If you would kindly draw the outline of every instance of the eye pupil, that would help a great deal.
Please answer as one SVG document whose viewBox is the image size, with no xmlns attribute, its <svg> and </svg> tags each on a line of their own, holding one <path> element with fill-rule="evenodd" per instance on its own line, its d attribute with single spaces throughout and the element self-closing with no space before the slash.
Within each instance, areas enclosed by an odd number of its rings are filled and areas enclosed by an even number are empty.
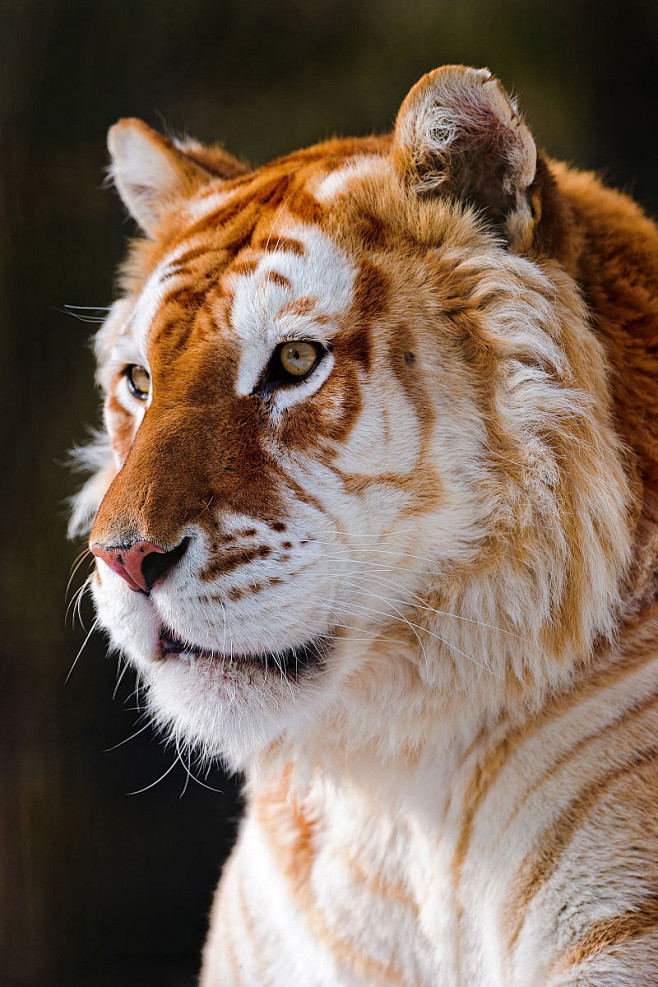
<svg viewBox="0 0 658 987">
<path fill-rule="evenodd" d="M 144 401 L 148 396 L 150 391 L 150 376 L 148 372 L 145 368 L 138 365 L 130 365 L 126 368 L 125 373 L 129 388 L 134 397 Z"/>
<path fill-rule="evenodd" d="M 284 343 L 281 347 L 278 356 L 280 365 L 286 375 L 297 378 L 305 377 L 314 368 L 318 361 L 321 348 L 317 343 L 306 341 Z"/>
</svg>

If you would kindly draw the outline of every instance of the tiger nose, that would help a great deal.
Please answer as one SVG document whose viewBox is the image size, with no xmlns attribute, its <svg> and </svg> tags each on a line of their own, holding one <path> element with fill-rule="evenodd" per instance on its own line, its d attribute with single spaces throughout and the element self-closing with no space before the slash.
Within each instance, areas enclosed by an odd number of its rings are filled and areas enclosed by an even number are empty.
<svg viewBox="0 0 658 987">
<path fill-rule="evenodd" d="M 132 590 L 149 593 L 155 584 L 162 581 L 185 553 L 189 539 L 185 539 L 173 549 L 168 550 L 150 541 L 139 541 L 128 545 L 106 546 L 96 543 L 91 546 L 92 553 L 103 560 L 112 570 L 122 577 Z"/>
</svg>

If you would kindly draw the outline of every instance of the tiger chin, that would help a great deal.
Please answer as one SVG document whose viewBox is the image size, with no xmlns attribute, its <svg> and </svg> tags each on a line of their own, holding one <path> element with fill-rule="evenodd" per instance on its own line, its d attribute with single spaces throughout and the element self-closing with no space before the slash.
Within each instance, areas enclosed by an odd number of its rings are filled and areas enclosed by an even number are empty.
<svg viewBox="0 0 658 987">
<path fill-rule="evenodd" d="M 551 987 L 658 984 L 658 617 L 655 576 L 658 552 L 658 230 L 630 199 L 544 156 L 505 89 L 488 71 L 449 65 L 423 76 L 403 101 L 391 136 L 327 141 L 252 169 L 217 147 L 163 137 L 138 120 L 121 120 L 108 133 L 113 182 L 144 235 L 132 242 L 121 276 L 121 293 L 97 337 L 98 377 L 104 393 L 104 435 L 88 452 L 93 475 L 76 499 L 72 530 L 88 532 L 96 562 L 92 589 L 100 625 L 139 672 L 155 719 L 177 739 L 245 774 L 247 801 L 239 837 L 219 884 L 203 959 L 201 987 L 353 987 L 370 984 L 455 987 Z"/>
</svg>

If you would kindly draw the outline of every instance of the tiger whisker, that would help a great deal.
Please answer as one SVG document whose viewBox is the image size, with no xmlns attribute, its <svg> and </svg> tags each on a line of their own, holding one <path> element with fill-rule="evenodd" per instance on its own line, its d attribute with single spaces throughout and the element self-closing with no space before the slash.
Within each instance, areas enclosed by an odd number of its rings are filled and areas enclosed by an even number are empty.
<svg viewBox="0 0 658 987">
<path fill-rule="evenodd" d="M 77 615 L 78 621 L 83 630 L 86 630 L 82 616 L 82 601 L 86 592 L 89 588 L 91 584 L 91 577 L 89 577 L 78 594 L 76 604 L 73 611 L 72 624 L 74 624 L 76 613 Z"/>
<path fill-rule="evenodd" d="M 115 699 L 123 678 L 125 676 L 126 672 L 130 666 L 124 659 L 124 666 L 122 670 L 117 679 L 114 690 L 112 696 L 112 700 Z M 123 660 L 121 657 L 119 661 Z"/>
<path fill-rule="evenodd" d="M 65 304 L 63 307 L 54 306 L 55 311 L 72 317 L 81 322 L 91 324 L 102 324 L 108 315 L 97 315 L 85 314 L 85 310 L 90 311 L 106 312 L 110 309 L 103 307 L 96 308 L 92 306 L 73 306 Z M 80 311 L 75 311 L 76 308 Z"/>
<path fill-rule="evenodd" d="M 72 620 L 73 627 L 75 623 L 76 612 L 80 623 L 83 627 L 81 612 L 81 603 L 85 592 L 90 586 L 92 577 L 90 573 L 71 598 L 67 607 L 64 620 L 66 626 L 69 613 L 73 608 Z"/>
<path fill-rule="evenodd" d="M 381 616 L 386 616 L 394 620 L 401 620 L 405 623 L 412 629 L 416 628 L 434 638 L 442 643 L 452 650 L 466 658 L 474 664 L 503 681 L 503 677 L 488 666 L 478 661 L 470 655 L 463 651 L 455 645 L 434 632 L 403 617 L 398 617 L 385 611 L 379 611 L 369 607 L 353 603 L 349 603 L 348 607 Z"/>
<path fill-rule="evenodd" d="M 410 590 L 406 590 L 398 584 L 367 571 L 324 573 L 325 578 L 341 580 L 348 576 L 352 578 L 356 576 L 365 576 L 371 582 L 389 585 L 403 593 L 409 593 L 411 597 L 421 601 L 420 604 L 415 604 L 409 599 L 397 599 L 392 602 L 415 607 L 419 609 L 425 609 L 439 616 L 450 617 L 464 622 L 471 623 L 494 630 L 529 644 L 525 637 L 500 626 L 475 618 L 468 617 L 448 611 L 444 611 L 434 608 L 416 593 Z M 400 570 L 395 567 L 380 567 L 385 571 L 394 573 Z"/>
<path fill-rule="evenodd" d="M 417 639 L 423 654 L 427 670 L 429 671 L 429 662 L 425 648 L 420 637 L 415 629 L 414 624 L 405 617 L 404 614 L 393 605 L 390 600 L 386 599 L 378 594 L 372 593 L 374 596 L 386 605 L 392 606 L 399 618 L 411 628 Z M 345 585 L 350 585 L 358 587 L 358 583 L 348 583 Z"/>
<path fill-rule="evenodd" d="M 362 551 L 384 555 L 392 555 L 398 558 L 409 558 L 427 562 L 433 565 L 437 565 L 437 559 L 415 555 L 411 553 L 399 551 L 393 551 L 376 547 L 374 548 L 360 548 L 359 551 Z M 331 543 L 322 542 L 318 539 L 315 540 L 320 544 L 332 547 Z M 426 570 L 417 570 L 422 571 Z"/>
<path fill-rule="evenodd" d="M 78 554 L 73 561 L 71 566 L 69 579 L 65 591 L 65 597 L 68 592 L 71 582 L 76 573 L 86 556 L 91 555 L 91 551 L 88 546 L 85 546 Z"/>
<path fill-rule="evenodd" d="M 65 685 L 68 681 L 82 653 L 98 624 L 100 618 L 97 617 L 95 620 L 86 636 L 84 641 L 73 662 L 65 679 Z"/>
<path fill-rule="evenodd" d="M 191 754 L 188 750 L 188 760 L 186 766 L 181 757 L 181 764 L 182 764 L 187 776 L 183 790 L 180 797 L 182 798 L 186 791 L 189 780 L 191 780 L 201 787 L 218 794 L 222 795 L 224 792 L 204 782 L 197 777 L 192 770 L 191 761 Z M 180 758 L 179 739 L 175 738 L 176 747 Z M 210 763 L 208 767 L 209 769 L 212 765 Z"/>
<path fill-rule="evenodd" d="M 272 234 L 285 208 L 290 200 L 291 196 L 292 195 L 288 195 L 282 204 L 272 224 L 266 243 L 265 249 L 265 253 L 267 253 L 271 239 Z M 279 243 L 280 241 L 280 234 L 279 236 Z"/>
<path fill-rule="evenodd" d="M 105 749 L 105 752 L 108 753 L 113 751 L 134 739 L 150 727 L 152 726 L 150 719 L 149 721 L 142 726 L 128 737 L 110 747 Z"/>
<path fill-rule="evenodd" d="M 103 311 L 107 312 L 111 310 L 111 306 L 100 306 L 78 305 L 71 304 L 65 303 L 64 308 L 68 310 L 79 310 L 83 311 L 87 310 L 92 311 L 96 311 L 98 312 Z"/>
<path fill-rule="evenodd" d="M 138 795 L 143 793 L 153 788 L 166 778 L 176 766 L 179 761 L 178 757 L 176 756 L 169 768 L 152 783 L 142 788 L 126 793 L 131 796 Z"/>
<path fill-rule="evenodd" d="M 178 736 L 175 739 L 175 745 L 178 759 L 185 773 L 185 781 L 181 792 L 178 798 L 182 799 L 187 789 L 191 775 L 189 768 L 189 751 L 188 754 L 188 764 L 186 765 L 184 761 L 180 750 Z"/>
<path fill-rule="evenodd" d="M 395 600 L 394 602 L 411 606 L 417 609 L 423 609 L 440 616 L 445 616 L 491 629 L 507 635 L 525 643 L 530 643 L 525 637 L 509 630 L 476 618 L 472 618 L 450 612 L 439 610 L 433 607 L 425 600 L 413 591 L 409 590 L 409 595 L 421 603 L 413 603 L 409 600 L 404 599 L 400 600 Z M 404 593 L 406 591 L 392 580 L 388 580 L 372 575 L 368 577 L 373 582 L 388 585 Z M 350 576 L 354 575 L 350 572 Z"/>
<path fill-rule="evenodd" d="M 408 572 L 423 575 L 443 575 L 440 570 L 419 569 L 400 566 L 390 566 L 385 563 L 379 563 L 375 561 L 371 561 L 360 559 L 354 559 L 347 556 L 339 556 L 328 554 L 324 556 L 324 558 L 335 561 L 352 562 L 371 566 L 375 568 L 394 569 L 395 571 Z"/>
</svg>

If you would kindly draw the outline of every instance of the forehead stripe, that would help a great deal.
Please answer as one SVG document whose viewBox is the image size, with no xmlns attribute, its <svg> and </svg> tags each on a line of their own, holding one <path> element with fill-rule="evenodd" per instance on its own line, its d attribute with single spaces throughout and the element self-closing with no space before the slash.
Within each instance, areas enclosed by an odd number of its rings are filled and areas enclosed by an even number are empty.
<svg viewBox="0 0 658 987">
<path fill-rule="evenodd" d="M 304 244 L 299 240 L 294 238 L 283 236 L 270 236 L 254 245 L 256 249 L 265 253 L 290 253 L 299 256 L 304 256 L 306 252 Z"/>
<path fill-rule="evenodd" d="M 287 290 L 292 290 L 292 285 L 290 280 L 286 276 L 275 270 L 271 270 L 266 272 L 264 279 Z"/>
<path fill-rule="evenodd" d="M 348 258 L 329 236 L 314 226 L 294 224 L 294 239 L 304 244 L 304 254 L 286 252 L 280 249 L 261 257 L 253 272 L 237 279 L 232 315 L 232 322 L 239 336 L 245 340 L 253 337 L 261 339 L 272 330 L 271 321 L 289 298 L 281 297 L 283 289 L 300 297 L 312 297 L 316 299 L 320 312 L 336 317 L 348 310 L 353 298 L 355 272 Z"/>
</svg>

